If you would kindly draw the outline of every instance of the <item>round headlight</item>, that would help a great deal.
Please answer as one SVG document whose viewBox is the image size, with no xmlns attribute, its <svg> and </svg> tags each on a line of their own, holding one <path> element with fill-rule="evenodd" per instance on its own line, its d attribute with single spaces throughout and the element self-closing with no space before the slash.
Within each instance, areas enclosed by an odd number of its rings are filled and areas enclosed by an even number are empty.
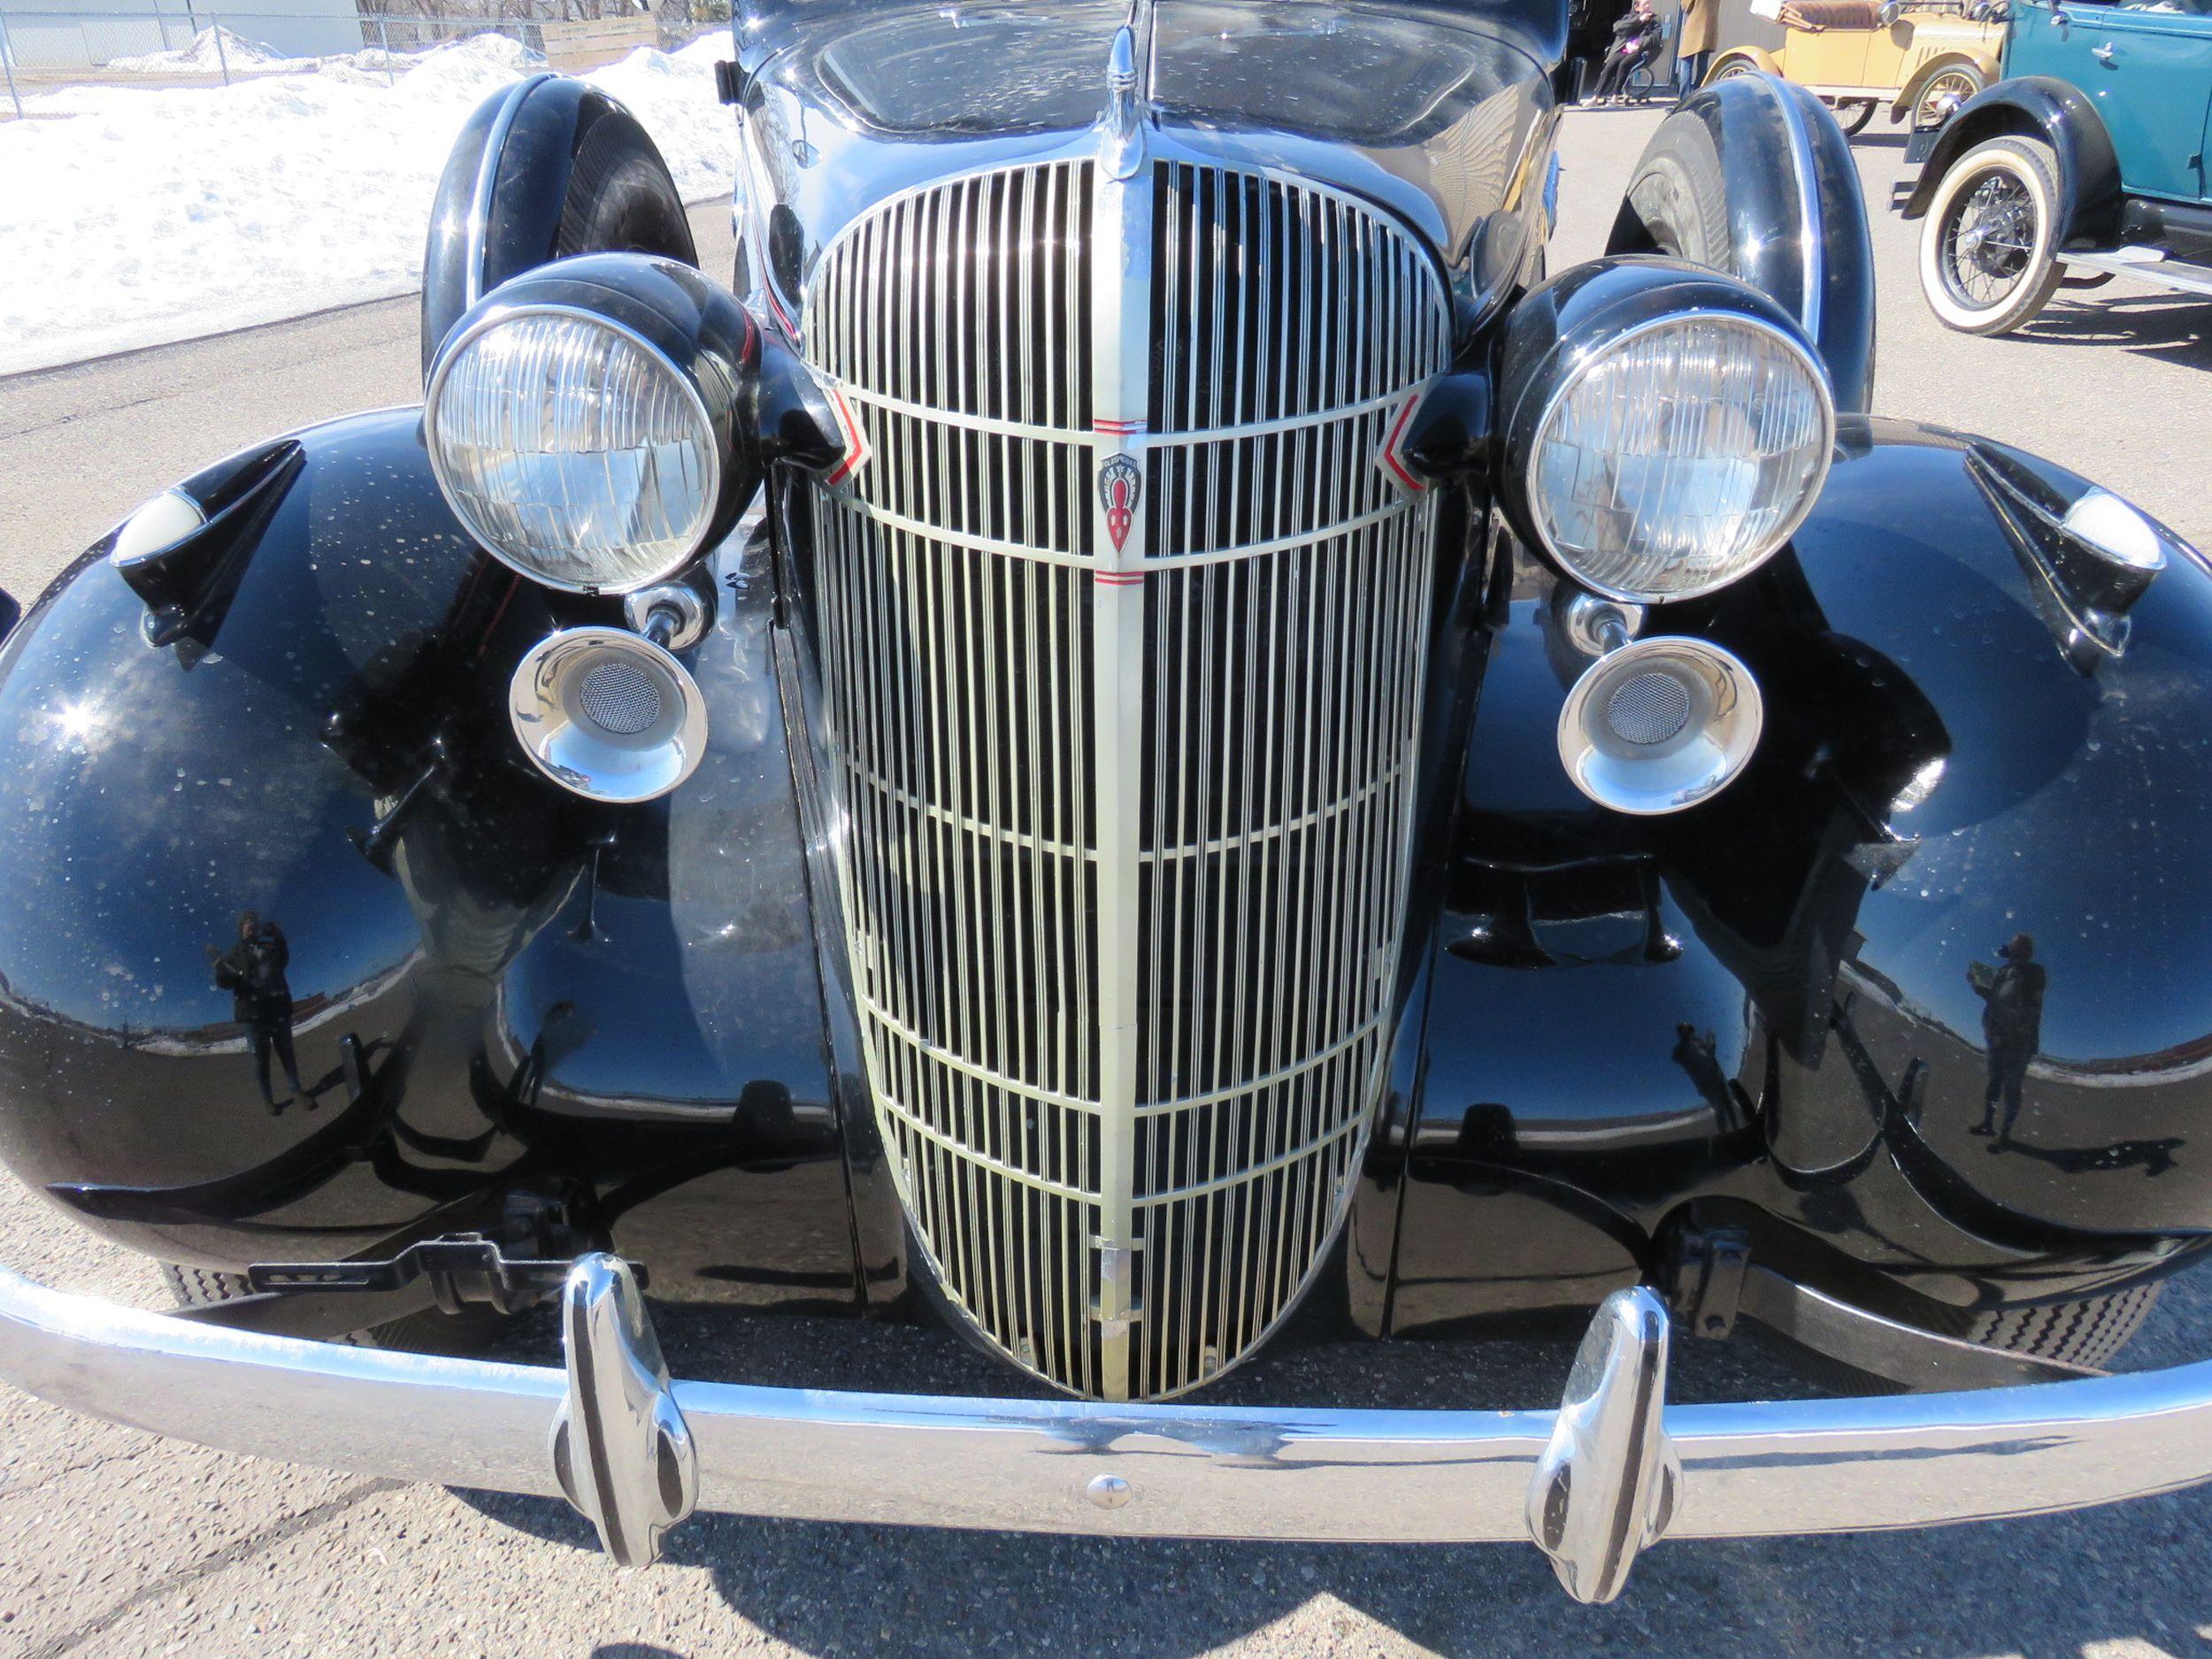
<svg viewBox="0 0 2212 1659">
<path fill-rule="evenodd" d="M 1593 592 L 1644 604 L 1696 597 L 1743 578 L 1786 542 L 1816 501 L 1832 461 L 1836 420 L 1826 374 L 1797 332 L 1770 315 L 1765 296 L 1729 280 L 1698 273 L 1690 288 L 1723 289 L 1720 305 L 1697 305 L 1688 294 L 1629 283 L 1613 303 L 1592 306 L 1550 342 L 1528 371 L 1511 462 L 1519 466 L 1529 529 L 1570 576 Z"/>
<path fill-rule="evenodd" d="M 661 580 L 681 568 L 733 522 L 743 463 L 732 466 L 738 357 L 748 349 L 742 308 L 688 269 L 635 256 L 596 256 L 541 267 L 498 288 L 459 322 L 439 352 L 426 394 L 425 437 L 439 486 L 464 527 L 495 557 L 530 579 L 562 590 L 625 594 Z"/>
</svg>

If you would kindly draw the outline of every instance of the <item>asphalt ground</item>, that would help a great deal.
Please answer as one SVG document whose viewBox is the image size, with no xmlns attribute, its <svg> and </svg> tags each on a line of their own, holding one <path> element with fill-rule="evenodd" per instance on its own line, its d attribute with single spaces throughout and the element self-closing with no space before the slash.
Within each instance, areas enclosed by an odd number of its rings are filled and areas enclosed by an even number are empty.
<svg viewBox="0 0 2212 1659">
<path fill-rule="evenodd" d="M 1701 1655 L 1912 1654 L 2119 1659 L 2212 1655 L 2212 1493 L 2185 1494 L 2066 1517 L 1922 1532 L 1736 1544 L 1662 1543 L 1640 1563 L 1626 1598 L 1607 1609 L 1572 1606 L 1532 1548 L 1111 1542 L 701 1517 L 672 1538 L 670 1561 L 642 1573 L 611 1569 L 565 1507 L 236 1460 L 76 1417 L 0 1388 L 0 1655 L 571 1655 L 1110 1654 L 1143 1659 L 1207 1655 L 1694 1653 Z M 0 582 L 27 596 L 136 501 L 226 450 L 293 424 L 417 396 L 414 305 L 403 300 L 0 382 Z M 1877 211 L 1883 319 L 1879 408 L 1993 434 L 2047 452 L 2136 499 L 2199 542 L 2212 542 L 2202 465 L 2212 426 L 2212 308 L 2116 286 L 2055 308 L 2025 340 L 1985 342 L 1943 332 L 1917 297 L 1910 229 Z M 1541 1405 L 1555 1400 L 1571 1342 L 1531 1336 L 1478 1344 L 1346 1347 L 1264 1356 L 1224 1386 L 1229 1398 L 1282 1404 Z M 678 1371 L 758 1381 L 941 1391 L 1004 1389 L 1006 1377 L 945 1333 L 919 1327 L 677 1318 L 664 1323 Z M 89 1239 L 12 1183 L 0 1180 L 0 1256 L 43 1280 L 150 1307 L 166 1301 L 150 1265 Z M 1595 251 L 1655 112 L 1571 117 L 1555 268 Z M 1685 1398 L 1750 1398 L 1802 1390 L 1770 1355 L 1737 1342 L 1682 1345 L 1675 1391 Z M 2124 1364 L 2170 1364 L 2212 1351 L 2212 1278 L 2177 1279 Z M 1898 143 L 1870 141 L 1858 153 L 1878 211 L 1901 165 Z M 710 268 L 727 267 L 725 214 L 695 213 Z M 518 1356 L 545 1350 L 542 1320 L 517 1331 Z"/>
</svg>

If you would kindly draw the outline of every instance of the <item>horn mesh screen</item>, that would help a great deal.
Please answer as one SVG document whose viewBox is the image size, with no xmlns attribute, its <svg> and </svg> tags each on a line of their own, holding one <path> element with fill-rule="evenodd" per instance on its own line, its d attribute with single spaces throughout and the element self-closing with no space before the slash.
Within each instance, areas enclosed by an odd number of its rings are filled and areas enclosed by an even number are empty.
<svg viewBox="0 0 2212 1659">
<path fill-rule="evenodd" d="M 1692 703 L 1687 690 L 1677 678 L 1670 674 L 1648 672 L 1637 674 L 1622 683 L 1607 702 L 1607 721 L 1615 733 L 1624 742 L 1648 748 L 1666 743 L 1680 733 L 1689 717 Z"/>
<path fill-rule="evenodd" d="M 630 663 L 613 661 L 600 663 L 587 672 L 579 689 L 579 700 L 587 717 L 600 728 L 613 734 L 629 736 L 643 732 L 660 719 L 664 707 L 662 694 L 651 678 Z"/>
</svg>

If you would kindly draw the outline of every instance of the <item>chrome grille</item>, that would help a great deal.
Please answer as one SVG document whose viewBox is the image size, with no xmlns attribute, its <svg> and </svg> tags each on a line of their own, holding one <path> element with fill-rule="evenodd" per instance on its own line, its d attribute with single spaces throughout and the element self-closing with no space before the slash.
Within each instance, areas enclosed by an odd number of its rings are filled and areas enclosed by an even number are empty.
<svg viewBox="0 0 2212 1659">
<path fill-rule="evenodd" d="M 1056 1384 L 1109 1398 L 1174 1394 L 1240 1359 L 1287 1310 L 1333 1233 L 1379 1087 L 1398 955 L 1433 535 L 1430 509 L 1376 464 L 1392 418 L 1447 358 L 1449 312 L 1432 262 L 1383 215 L 1324 189 L 1260 175 L 1166 165 L 1115 181 L 1081 159 L 969 178 L 887 203 L 839 239 L 817 266 L 805 311 L 808 358 L 853 409 L 872 457 L 848 480 L 816 488 L 816 595 L 830 747 L 846 820 L 840 874 L 877 1117 L 914 1227 L 947 1294 L 1000 1348 Z M 1142 479 L 1138 511 L 1115 519 L 1112 480 Z"/>
</svg>

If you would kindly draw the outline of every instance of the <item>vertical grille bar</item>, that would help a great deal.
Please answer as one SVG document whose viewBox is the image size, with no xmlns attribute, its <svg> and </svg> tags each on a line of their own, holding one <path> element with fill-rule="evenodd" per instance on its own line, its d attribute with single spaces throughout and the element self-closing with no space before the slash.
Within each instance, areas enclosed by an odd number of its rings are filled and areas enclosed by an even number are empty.
<svg viewBox="0 0 2212 1659">
<path fill-rule="evenodd" d="M 1425 500 L 1401 492 L 1375 463 L 1392 415 L 1447 360 L 1449 312 L 1432 259 L 1376 210 L 1321 187 L 1229 169 L 1167 164 L 1121 183 L 1075 160 L 977 175 L 896 199 L 851 227 L 818 262 L 807 305 L 806 356 L 855 407 L 874 458 L 843 485 L 816 489 L 815 590 L 834 775 L 849 825 L 839 864 L 877 1118 L 916 1231 L 948 1295 L 996 1346 L 1062 1386 L 1109 1397 L 1174 1394 L 1234 1363 L 1286 1313 L 1334 1233 L 1381 1081 L 1400 941 L 1434 528 Z M 1118 535 L 1101 480 L 1115 463 L 1140 469 L 1136 518 Z"/>
</svg>

